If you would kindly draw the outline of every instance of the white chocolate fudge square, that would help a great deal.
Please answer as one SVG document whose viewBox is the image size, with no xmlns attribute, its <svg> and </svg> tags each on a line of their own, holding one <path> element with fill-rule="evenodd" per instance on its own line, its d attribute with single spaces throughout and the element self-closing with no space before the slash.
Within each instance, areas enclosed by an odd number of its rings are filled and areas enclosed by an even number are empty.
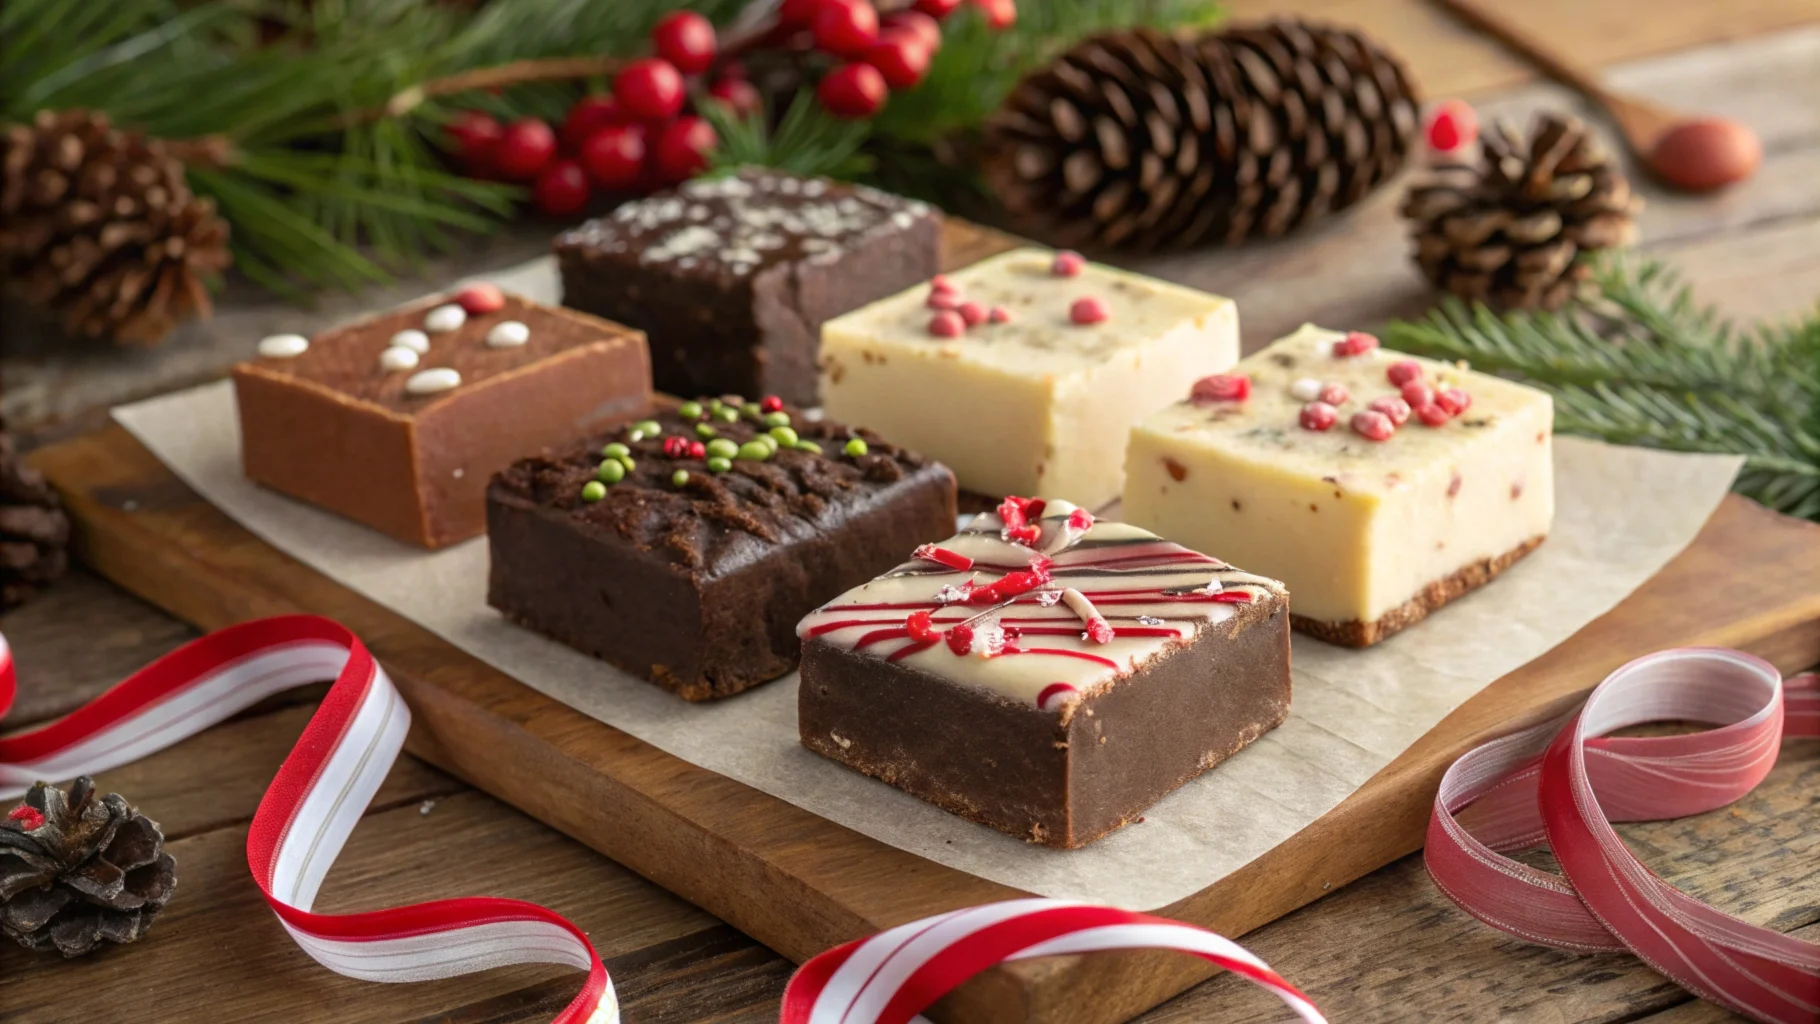
<svg viewBox="0 0 1820 1024">
<path fill-rule="evenodd" d="M 829 418 L 863 425 L 950 466 L 963 488 L 994 497 L 1015 494 L 1067 500 L 1094 509 L 1117 498 L 1122 483 L 1125 437 L 1132 423 L 1177 399 L 1188 381 L 1229 368 L 1238 358 L 1237 311 L 1231 300 L 1095 264 L 1080 264 L 1072 277 L 1053 272 L 1057 254 L 1034 248 L 1010 251 L 946 276 L 956 302 L 978 303 L 972 313 L 1002 311 L 1003 316 L 967 326 L 958 337 L 939 336 L 932 322 L 945 311 L 930 307 L 932 286 L 919 286 L 830 321 L 822 328 L 821 391 Z M 1097 323 L 1076 323 L 1071 310 L 1080 300 L 1097 301 L 1107 316 Z M 949 311 L 950 330 L 958 323 L 959 312 Z"/>
<path fill-rule="evenodd" d="M 1249 378 L 1248 397 L 1223 399 L 1243 387 L 1225 378 L 1198 387 L 1201 398 L 1181 401 L 1147 418 L 1130 432 L 1123 517 L 1191 549 L 1214 550 L 1289 586 L 1293 622 L 1306 632 L 1342 644 L 1365 646 L 1408 626 L 1460 594 L 1483 584 L 1542 542 L 1553 516 L 1552 401 L 1546 393 L 1452 364 L 1416 359 L 1378 348 L 1364 335 L 1351 336 L 1372 347 L 1355 355 L 1335 354 L 1346 334 L 1307 326 L 1241 362 L 1231 375 Z M 1419 367 L 1419 381 L 1440 397 L 1428 411 L 1432 427 L 1416 411 L 1380 441 L 1388 417 L 1353 419 L 1373 402 L 1398 396 L 1402 379 Z M 1471 398 L 1465 409 L 1451 414 L 1461 391 Z"/>
</svg>

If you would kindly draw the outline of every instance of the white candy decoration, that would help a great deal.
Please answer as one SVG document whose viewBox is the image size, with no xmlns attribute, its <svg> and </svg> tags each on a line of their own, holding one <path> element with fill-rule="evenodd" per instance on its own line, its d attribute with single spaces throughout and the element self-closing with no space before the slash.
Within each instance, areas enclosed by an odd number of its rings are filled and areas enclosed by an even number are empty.
<svg viewBox="0 0 1820 1024">
<path fill-rule="evenodd" d="M 380 358 L 381 369 L 390 372 L 402 371 L 415 368 L 419 362 L 419 353 L 407 347 L 395 345 L 384 350 Z"/>
<path fill-rule="evenodd" d="M 428 336 L 422 330 L 412 329 L 405 329 L 394 334 L 388 343 L 392 346 L 407 349 L 419 354 L 425 354 L 429 351 L 430 343 Z"/>
<path fill-rule="evenodd" d="M 1290 395 L 1299 401 L 1310 402 L 1317 400 L 1325 387 L 1321 381 L 1311 378 L 1299 378 L 1290 385 Z"/>
<path fill-rule="evenodd" d="M 428 332 L 444 333 L 456 330 L 466 322 L 467 312 L 458 304 L 446 304 L 432 309 L 424 316 L 423 326 Z"/>
<path fill-rule="evenodd" d="M 488 333 L 486 343 L 489 347 L 502 348 L 523 346 L 528 341 L 530 334 L 528 326 L 521 322 L 509 320 L 495 325 Z"/>
<path fill-rule="evenodd" d="M 432 368 L 415 373 L 406 383 L 406 393 L 414 395 L 424 395 L 437 393 L 455 388 L 461 384 L 460 374 L 452 368 Z"/>
<path fill-rule="evenodd" d="M 265 358 L 284 359 L 294 358 L 306 352 L 309 347 L 309 339 L 297 334 L 277 334 L 262 339 L 257 346 L 258 355 Z"/>
</svg>

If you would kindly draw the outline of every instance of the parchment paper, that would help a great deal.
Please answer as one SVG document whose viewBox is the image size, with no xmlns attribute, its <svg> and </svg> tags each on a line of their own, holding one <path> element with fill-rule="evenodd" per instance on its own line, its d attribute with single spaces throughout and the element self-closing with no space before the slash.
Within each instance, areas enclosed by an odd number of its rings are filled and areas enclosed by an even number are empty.
<svg viewBox="0 0 1820 1024">
<path fill-rule="evenodd" d="M 1216 882 L 1319 818 L 1477 690 L 1559 643 L 1635 589 L 1691 540 L 1727 490 L 1740 460 L 1619 448 L 1566 438 L 1556 440 L 1557 518 L 1549 541 L 1487 588 L 1454 603 L 1416 627 L 1365 652 L 1337 648 L 1297 635 L 1293 642 L 1294 694 L 1290 719 L 1242 753 L 1159 803 L 1138 823 L 1080 851 L 1039 848 L 965 821 L 803 750 L 797 740 L 795 675 L 712 705 L 692 705 L 561 645 L 505 623 L 483 603 L 488 557 L 484 539 L 428 554 L 248 483 L 239 473 L 238 432 L 231 387 L 221 382 L 116 409 L 115 417 L 198 492 L 254 533 L 340 582 L 402 614 L 529 686 L 686 760 L 762 790 L 888 844 L 970 873 L 1041 895 L 1156 910 Z M 547 260 L 492 279 L 521 293 L 553 299 L 556 286 Z"/>
</svg>

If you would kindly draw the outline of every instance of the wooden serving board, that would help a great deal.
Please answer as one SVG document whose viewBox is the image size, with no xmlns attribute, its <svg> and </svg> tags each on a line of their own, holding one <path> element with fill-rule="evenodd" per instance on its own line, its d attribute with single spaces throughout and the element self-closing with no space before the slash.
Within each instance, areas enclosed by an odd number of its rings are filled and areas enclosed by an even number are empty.
<svg viewBox="0 0 1820 1024">
<path fill-rule="evenodd" d="M 33 459 L 63 494 L 78 527 L 79 552 L 97 571 L 169 612 L 207 630 L 266 615 L 308 611 L 334 617 L 358 632 L 385 665 L 416 713 L 409 749 L 696 903 L 787 956 L 800 961 L 826 948 L 918 917 L 1026 894 L 901 852 L 736 782 L 694 766 L 541 695 L 264 543 L 191 491 L 122 428 L 112 426 L 35 452 Z M 1820 526 L 1781 517 L 1741 498 L 1728 497 L 1689 548 L 1623 603 L 1544 656 L 1499 680 L 1454 712 L 1326 816 L 1235 874 L 1159 912 L 1237 937 L 1420 847 L 1439 776 L 1458 754 L 1485 738 L 1556 714 L 1579 699 L 1610 670 L 1634 656 L 1677 644 L 1743 646 L 1790 670 L 1820 660 Z M 997 968 L 964 986 L 930 1014 L 939 1020 L 1095 1024 L 1127 1020 L 1211 973 L 1196 959 L 1157 952 L 1058 958 Z M 962 265 L 1006 246 L 1005 236 L 967 230 L 951 233 L 949 264 Z"/>
</svg>

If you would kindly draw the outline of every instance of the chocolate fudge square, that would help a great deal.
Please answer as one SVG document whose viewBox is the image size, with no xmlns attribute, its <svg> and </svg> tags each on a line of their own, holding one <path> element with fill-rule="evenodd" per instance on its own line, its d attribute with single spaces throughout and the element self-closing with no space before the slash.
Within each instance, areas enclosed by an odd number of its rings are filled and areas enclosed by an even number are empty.
<svg viewBox="0 0 1820 1024">
<path fill-rule="evenodd" d="M 424 301 L 286 346 L 261 344 L 266 354 L 233 370 L 240 421 L 244 472 L 255 482 L 359 522 L 403 541 L 435 549 L 484 532 L 487 479 L 519 457 L 638 416 L 650 407 L 649 362 L 642 333 L 594 317 L 509 296 L 490 312 L 469 314 L 449 296 Z"/>
<path fill-rule="evenodd" d="M 565 305 L 641 328 L 649 334 L 656 387 L 674 394 L 775 394 L 794 404 L 817 405 L 817 360 L 822 322 L 930 278 L 938 270 L 940 215 L 927 205 L 870 189 L 749 168 L 719 179 L 699 179 L 622 207 L 556 238 Z"/>
<path fill-rule="evenodd" d="M 800 740 L 810 749 L 971 820 L 1049 847 L 1078 848 L 1136 819 L 1157 800 L 1231 756 L 1285 720 L 1290 702 L 1288 599 L 1282 585 L 1120 523 L 1099 521 L 1069 503 L 1009 498 L 999 514 L 981 515 L 950 541 L 918 549 L 912 560 L 818 609 L 798 626 L 804 645 L 799 705 Z"/>
<path fill-rule="evenodd" d="M 949 470 L 870 433 L 829 422 L 809 422 L 788 408 L 710 400 L 686 404 L 563 453 L 521 460 L 496 476 L 488 492 L 489 603 L 510 620 L 632 672 L 692 702 L 731 696 L 791 671 L 800 659 L 795 623 L 819 605 L 896 563 L 902 550 L 953 532 L 957 488 Z"/>
</svg>

